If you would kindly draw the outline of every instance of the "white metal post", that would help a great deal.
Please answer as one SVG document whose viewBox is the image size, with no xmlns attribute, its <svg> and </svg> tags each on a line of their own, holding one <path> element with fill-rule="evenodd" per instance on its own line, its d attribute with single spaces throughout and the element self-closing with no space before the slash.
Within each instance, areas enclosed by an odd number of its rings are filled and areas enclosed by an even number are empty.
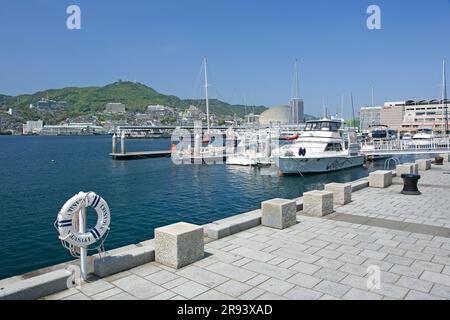
<svg viewBox="0 0 450 320">
<path fill-rule="evenodd" d="M 204 67 L 205 93 L 206 110 L 207 116 L 207 132 L 209 135 L 210 131 L 210 125 L 209 106 L 208 87 L 208 81 L 207 64 L 207 60 L 205 56 L 204 61 Z"/>
<path fill-rule="evenodd" d="M 81 276 L 83 280 L 87 279 L 88 270 L 87 272 L 87 248 L 85 247 L 80 247 L 80 262 Z M 79 232 L 81 233 L 85 233 L 86 231 L 86 208 L 84 205 L 79 212 Z"/>
</svg>

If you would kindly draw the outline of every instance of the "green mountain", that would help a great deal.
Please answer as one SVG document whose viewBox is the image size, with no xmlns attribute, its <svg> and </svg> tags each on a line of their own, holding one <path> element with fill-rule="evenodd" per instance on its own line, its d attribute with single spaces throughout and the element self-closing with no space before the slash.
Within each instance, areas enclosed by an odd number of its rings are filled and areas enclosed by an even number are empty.
<svg viewBox="0 0 450 320">
<path fill-rule="evenodd" d="M 192 104 L 205 111 L 205 103 L 201 100 L 193 100 L 181 99 L 175 96 L 162 94 L 143 84 L 125 81 L 120 81 L 101 87 L 86 87 L 82 88 L 70 87 L 59 89 L 52 89 L 38 92 L 28 95 L 21 95 L 13 97 L 0 95 L 0 107 L 3 109 L 10 108 L 15 108 L 21 113 L 23 117 L 31 119 L 42 117 L 48 120 L 54 120 L 50 114 L 43 114 L 39 110 L 29 108 L 30 104 L 36 105 L 39 100 L 44 99 L 67 102 L 67 109 L 59 118 L 63 119 L 68 117 L 104 111 L 106 103 L 111 102 L 120 102 L 126 105 L 128 111 L 136 111 L 145 112 L 148 105 L 153 104 L 159 104 L 180 109 L 188 108 Z M 235 115 L 242 118 L 245 114 L 245 107 L 241 105 L 234 105 L 215 99 L 210 99 L 210 112 L 221 118 Z M 268 108 L 262 106 L 248 106 L 246 111 L 252 110 L 259 114 Z"/>
</svg>

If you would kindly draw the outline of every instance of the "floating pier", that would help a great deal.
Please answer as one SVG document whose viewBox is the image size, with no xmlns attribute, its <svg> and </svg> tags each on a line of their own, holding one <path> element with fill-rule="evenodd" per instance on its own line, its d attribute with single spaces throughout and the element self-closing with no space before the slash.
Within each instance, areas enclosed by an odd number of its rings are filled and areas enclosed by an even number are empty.
<svg viewBox="0 0 450 320">
<path fill-rule="evenodd" d="M 110 156 L 115 160 L 134 160 L 138 159 L 155 158 L 169 157 L 171 156 L 171 152 L 172 151 L 168 150 L 167 151 L 163 150 L 164 151 L 141 151 L 137 152 L 117 153 L 110 153 Z"/>
</svg>

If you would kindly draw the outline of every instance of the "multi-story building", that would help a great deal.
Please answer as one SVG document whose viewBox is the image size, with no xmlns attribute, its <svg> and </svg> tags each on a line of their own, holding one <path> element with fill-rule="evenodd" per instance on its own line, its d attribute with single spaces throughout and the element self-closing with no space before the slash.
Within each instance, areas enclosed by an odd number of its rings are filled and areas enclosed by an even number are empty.
<svg viewBox="0 0 450 320">
<path fill-rule="evenodd" d="M 39 121 L 27 121 L 26 124 L 23 124 L 23 131 L 22 129 L 23 134 L 35 134 L 40 133 L 43 128 L 43 121 L 41 120 L 37 120 Z"/>
<path fill-rule="evenodd" d="M 125 113 L 126 111 L 126 105 L 121 103 L 107 103 L 106 106 L 105 112 L 110 113 Z"/>
<path fill-rule="evenodd" d="M 381 113 L 382 107 L 362 107 L 360 110 L 359 114 L 360 122 L 360 129 L 363 133 L 369 130 L 371 126 L 379 125 L 382 124 L 381 121 Z"/>
<path fill-rule="evenodd" d="M 407 132 L 414 133 L 423 128 L 431 129 L 436 132 L 445 132 L 445 116 L 447 107 L 447 116 L 450 122 L 448 111 L 449 100 L 423 100 L 419 101 L 409 100 L 405 101 L 401 101 L 385 102 L 382 107 L 367 107 L 361 108 L 360 114 L 361 128 L 362 131 L 367 131 L 370 125 L 385 125 L 390 128 L 402 132 Z"/>
<path fill-rule="evenodd" d="M 392 129 L 397 130 L 401 129 L 404 117 L 404 110 L 405 112 L 404 102 L 386 102 L 381 110 L 380 117 L 380 123 L 387 126 Z"/>
<path fill-rule="evenodd" d="M 422 128 L 429 128 L 436 132 L 445 132 L 446 117 L 447 115 L 447 123 L 450 119 L 448 109 L 450 102 L 449 100 L 432 100 L 428 101 L 424 100 L 419 101 L 407 100 L 404 105 L 405 110 L 404 117 L 402 124 L 401 131 L 406 132 L 416 132 Z"/>
</svg>

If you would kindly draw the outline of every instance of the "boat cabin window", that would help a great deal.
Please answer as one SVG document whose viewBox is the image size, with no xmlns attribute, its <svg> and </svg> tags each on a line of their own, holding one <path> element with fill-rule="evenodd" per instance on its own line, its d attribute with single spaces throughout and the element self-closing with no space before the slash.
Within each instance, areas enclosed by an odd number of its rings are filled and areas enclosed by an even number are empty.
<svg viewBox="0 0 450 320">
<path fill-rule="evenodd" d="M 325 151 L 342 151 L 342 144 L 338 143 L 328 143 L 325 149 Z"/>
<path fill-rule="evenodd" d="M 307 122 L 304 130 L 307 131 L 329 131 L 336 132 L 340 129 L 341 123 L 337 122 L 318 121 L 320 122 Z"/>
</svg>

